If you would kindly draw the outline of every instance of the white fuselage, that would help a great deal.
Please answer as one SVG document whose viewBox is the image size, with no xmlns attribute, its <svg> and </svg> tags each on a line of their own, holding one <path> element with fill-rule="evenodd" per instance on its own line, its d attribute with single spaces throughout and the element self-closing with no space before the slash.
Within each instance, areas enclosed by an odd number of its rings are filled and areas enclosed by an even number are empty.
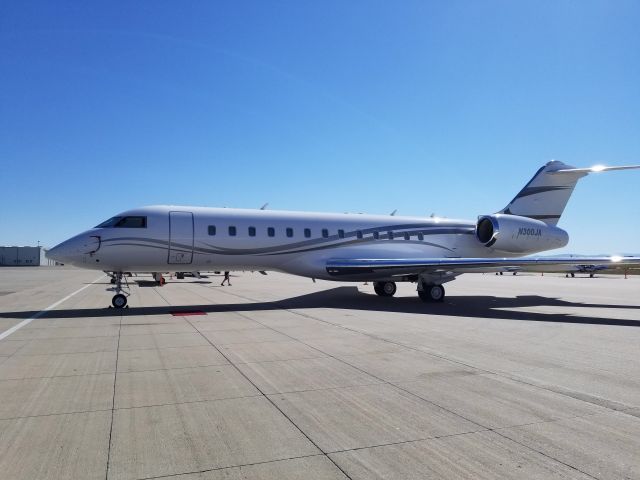
<svg viewBox="0 0 640 480">
<path fill-rule="evenodd" d="M 346 214 L 334 214 L 196 207 L 154 206 L 127 211 L 117 216 L 111 225 L 93 228 L 54 247 L 49 254 L 54 259 L 84 268 L 118 272 L 152 272 L 234 270 L 272 270 L 321 279 L 335 279 L 326 272 L 326 260 L 338 258 L 374 258 L 379 259 L 484 257 L 509 256 L 482 245 L 475 236 L 476 223 L 471 221 L 431 218 Z M 556 247 L 547 245 L 527 253 Z M 117 227 L 117 219 L 127 219 Z"/>
</svg>

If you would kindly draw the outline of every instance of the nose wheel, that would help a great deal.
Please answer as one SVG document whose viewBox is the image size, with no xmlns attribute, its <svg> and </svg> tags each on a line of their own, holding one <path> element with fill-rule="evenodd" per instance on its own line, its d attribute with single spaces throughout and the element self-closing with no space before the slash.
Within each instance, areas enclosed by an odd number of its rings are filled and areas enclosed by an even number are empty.
<svg viewBox="0 0 640 480">
<path fill-rule="evenodd" d="M 119 308 L 117 309 L 123 308 L 126 306 L 127 302 L 127 297 L 123 294 L 116 294 L 112 299 L 112 304 L 114 308 Z"/>
<path fill-rule="evenodd" d="M 127 279 L 124 276 L 122 272 L 114 272 L 111 283 L 115 285 L 111 290 L 116 292 L 112 299 L 111 305 L 112 303 L 113 308 L 120 309 L 127 307 L 127 298 L 128 294 L 124 294 L 125 290 L 123 287 L 123 277 L 124 279 L 126 289 L 130 288 L 129 287 Z"/>
</svg>

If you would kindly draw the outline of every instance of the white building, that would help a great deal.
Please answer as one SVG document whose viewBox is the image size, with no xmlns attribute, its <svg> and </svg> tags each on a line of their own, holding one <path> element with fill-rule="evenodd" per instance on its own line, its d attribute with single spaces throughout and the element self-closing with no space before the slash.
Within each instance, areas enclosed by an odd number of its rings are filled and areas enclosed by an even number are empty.
<svg viewBox="0 0 640 480">
<path fill-rule="evenodd" d="M 46 251 L 44 247 L 36 246 L 0 246 L 0 266 L 48 266 L 55 265 L 55 261 L 46 258 Z"/>
</svg>

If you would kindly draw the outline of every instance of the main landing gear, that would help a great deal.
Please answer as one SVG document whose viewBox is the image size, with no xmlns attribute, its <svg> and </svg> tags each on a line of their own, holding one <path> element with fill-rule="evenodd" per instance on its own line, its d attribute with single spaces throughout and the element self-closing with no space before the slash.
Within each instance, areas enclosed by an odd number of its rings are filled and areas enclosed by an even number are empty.
<svg viewBox="0 0 640 480">
<path fill-rule="evenodd" d="M 123 277 L 127 289 L 129 288 L 128 283 L 125 277 L 122 272 L 113 272 L 112 282 L 115 286 L 112 290 L 116 292 L 112 299 L 112 305 L 114 308 L 121 309 L 126 307 L 127 303 L 127 295 L 125 295 L 124 290 L 122 285 Z"/>
<path fill-rule="evenodd" d="M 429 285 L 422 283 L 422 288 L 418 288 L 418 294 L 421 300 L 425 302 L 443 302 L 445 297 L 445 288 L 441 285 Z"/>
<path fill-rule="evenodd" d="M 396 293 L 397 289 L 395 282 L 374 282 L 374 290 L 377 295 L 385 297 L 391 297 Z"/>
<path fill-rule="evenodd" d="M 442 302 L 445 297 L 445 288 L 441 285 L 433 284 L 429 284 L 422 282 L 418 288 L 418 294 L 421 300 L 425 302 Z M 396 292 L 397 288 L 395 282 L 387 281 L 388 282 L 381 281 L 379 282 L 374 282 L 374 290 L 377 295 L 384 297 L 392 297 Z"/>
</svg>

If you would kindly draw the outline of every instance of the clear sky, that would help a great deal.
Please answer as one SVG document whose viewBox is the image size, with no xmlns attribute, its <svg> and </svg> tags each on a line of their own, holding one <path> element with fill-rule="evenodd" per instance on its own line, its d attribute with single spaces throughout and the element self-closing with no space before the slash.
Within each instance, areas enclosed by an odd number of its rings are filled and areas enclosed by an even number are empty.
<svg viewBox="0 0 640 480">
<path fill-rule="evenodd" d="M 223 1 L 166 2 L 152 1 L 56 2 L 0 2 L 0 245 L 41 243 L 50 246 L 127 208 L 159 203 L 257 208 L 268 201 L 271 209 L 407 214 L 471 218 L 502 209 L 542 164 L 554 158 L 576 166 L 640 163 L 640 1 L 315 1 Z M 567 253 L 640 253 L 640 171 L 595 174 L 581 181 L 559 224 L 572 235 Z"/>
</svg>

